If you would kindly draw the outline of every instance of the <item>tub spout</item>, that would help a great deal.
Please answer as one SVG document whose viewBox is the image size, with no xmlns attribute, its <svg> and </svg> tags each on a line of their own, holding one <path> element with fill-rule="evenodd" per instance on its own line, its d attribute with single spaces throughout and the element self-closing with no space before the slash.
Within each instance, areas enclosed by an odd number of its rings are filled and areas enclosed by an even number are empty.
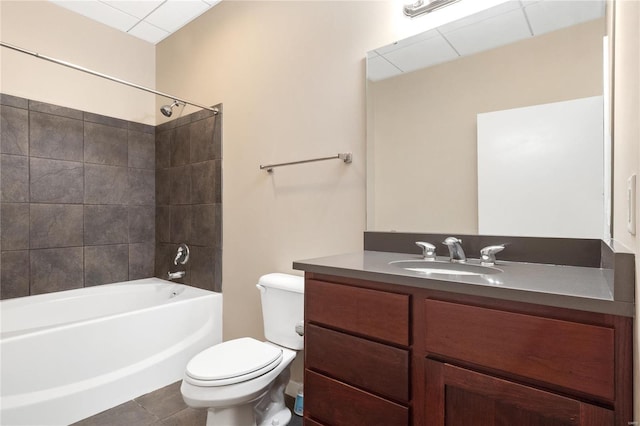
<svg viewBox="0 0 640 426">
<path fill-rule="evenodd" d="M 185 275 L 185 271 L 178 271 L 176 272 L 168 272 L 168 280 L 171 280 L 183 278 Z"/>
</svg>

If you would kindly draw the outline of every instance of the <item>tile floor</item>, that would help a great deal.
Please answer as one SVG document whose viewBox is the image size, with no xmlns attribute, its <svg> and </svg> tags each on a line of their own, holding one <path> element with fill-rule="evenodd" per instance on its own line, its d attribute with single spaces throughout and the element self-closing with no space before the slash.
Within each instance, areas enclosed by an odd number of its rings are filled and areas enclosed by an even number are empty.
<svg viewBox="0 0 640 426">
<path fill-rule="evenodd" d="M 73 424 L 73 426 L 195 426 L 204 426 L 206 422 L 206 410 L 189 408 L 184 402 L 180 393 L 180 381 L 170 385 L 134 399 L 115 407 Z M 293 414 L 290 426 L 302 426 L 302 418 Z M 292 408 L 293 398 L 286 397 L 287 405 Z M 243 426 L 241 425 L 228 425 L 232 426 Z"/>
</svg>

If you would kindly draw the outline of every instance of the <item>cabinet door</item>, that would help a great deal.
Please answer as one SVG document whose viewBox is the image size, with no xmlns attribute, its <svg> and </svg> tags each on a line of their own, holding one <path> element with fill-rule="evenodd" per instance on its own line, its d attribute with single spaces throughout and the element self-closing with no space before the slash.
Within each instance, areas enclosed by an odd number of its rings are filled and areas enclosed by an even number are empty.
<svg viewBox="0 0 640 426">
<path fill-rule="evenodd" d="M 569 426 L 573 425 L 586 426 L 602 426 L 613 425 L 613 412 L 605 409 L 545 391 L 525 386 L 451 365 L 428 359 L 425 361 L 426 383 L 426 399 L 425 404 L 426 420 L 425 424 L 431 426 L 515 426 Z"/>
</svg>

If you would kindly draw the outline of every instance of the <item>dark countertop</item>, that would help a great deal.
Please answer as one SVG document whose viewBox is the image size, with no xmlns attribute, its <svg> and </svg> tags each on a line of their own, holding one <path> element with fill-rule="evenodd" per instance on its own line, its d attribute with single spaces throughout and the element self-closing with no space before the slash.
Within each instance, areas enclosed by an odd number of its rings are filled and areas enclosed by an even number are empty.
<svg viewBox="0 0 640 426">
<path fill-rule="evenodd" d="M 443 291 L 566 308 L 632 317 L 634 316 L 634 303 L 614 300 L 612 289 L 613 269 L 499 261 L 495 265 L 502 273 L 487 275 L 466 275 L 428 274 L 405 270 L 388 262 L 400 260 L 422 260 L 420 255 L 390 252 L 368 251 L 357 252 L 305 260 L 296 261 L 292 264 L 294 269 L 323 274 Z M 479 264 L 478 259 L 468 259 L 469 264 Z M 438 261 L 448 261 L 447 257 L 438 257 Z"/>
</svg>

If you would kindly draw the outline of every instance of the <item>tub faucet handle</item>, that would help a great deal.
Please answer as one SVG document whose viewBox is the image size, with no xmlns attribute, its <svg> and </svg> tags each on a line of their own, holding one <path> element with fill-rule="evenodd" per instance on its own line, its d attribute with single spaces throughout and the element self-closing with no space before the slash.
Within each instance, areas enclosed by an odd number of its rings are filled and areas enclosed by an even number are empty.
<svg viewBox="0 0 640 426">
<path fill-rule="evenodd" d="M 176 266 L 179 262 L 182 266 L 188 262 L 190 252 L 188 246 L 183 243 L 178 247 L 176 255 L 173 262 Z"/>
<path fill-rule="evenodd" d="M 481 258 L 481 265 L 486 266 L 491 266 L 495 265 L 496 259 L 495 254 L 505 249 L 505 245 L 503 244 L 500 245 L 493 245 L 482 248 L 480 252 Z"/>
<path fill-rule="evenodd" d="M 422 249 L 422 253 L 424 260 L 430 261 L 434 261 L 436 258 L 436 248 L 433 244 L 426 242 L 419 241 L 415 242 L 415 244 Z"/>
</svg>

